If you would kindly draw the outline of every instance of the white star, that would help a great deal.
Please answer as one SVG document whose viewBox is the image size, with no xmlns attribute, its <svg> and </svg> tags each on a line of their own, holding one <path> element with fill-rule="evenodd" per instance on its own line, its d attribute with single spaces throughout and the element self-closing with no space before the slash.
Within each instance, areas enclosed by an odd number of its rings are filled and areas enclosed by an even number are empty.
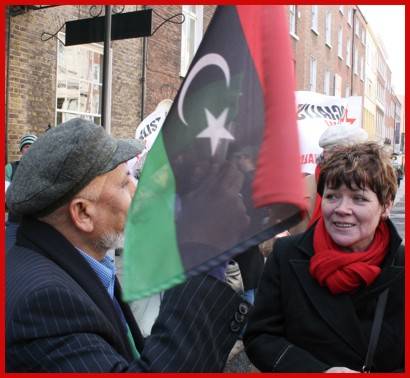
<svg viewBox="0 0 410 378">
<path fill-rule="evenodd" d="M 218 144 L 220 139 L 225 139 L 232 140 L 236 139 L 229 133 L 229 131 L 225 129 L 225 123 L 227 116 L 228 112 L 228 108 L 225 108 L 218 118 L 215 118 L 213 114 L 209 110 L 205 108 L 205 111 L 207 122 L 208 127 L 198 134 L 196 138 L 208 138 L 210 139 L 212 155 L 214 155 Z"/>
</svg>

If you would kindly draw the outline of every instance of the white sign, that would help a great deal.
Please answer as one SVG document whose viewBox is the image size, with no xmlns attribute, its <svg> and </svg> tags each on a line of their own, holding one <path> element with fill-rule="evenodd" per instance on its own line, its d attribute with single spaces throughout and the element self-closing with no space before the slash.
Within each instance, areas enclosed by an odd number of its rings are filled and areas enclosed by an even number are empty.
<svg viewBox="0 0 410 378">
<path fill-rule="evenodd" d="M 145 141 L 145 146 L 144 153 L 148 152 L 152 146 L 164 122 L 170 108 L 172 104 L 172 101 L 168 99 L 161 101 L 157 106 L 155 110 L 150 114 L 137 126 L 135 134 L 135 138 Z"/>
<path fill-rule="evenodd" d="M 329 96 L 314 92 L 304 91 L 296 91 L 297 117 L 299 136 L 301 168 L 303 172 L 313 174 L 316 166 L 316 160 L 323 151 L 318 142 L 321 135 L 329 126 L 335 126 L 344 124 L 361 127 L 362 119 L 362 96 L 345 97 Z"/>
<path fill-rule="evenodd" d="M 135 177 L 136 171 L 141 169 L 145 160 L 146 156 L 148 152 L 151 148 L 160 131 L 172 104 L 172 100 L 166 99 L 160 102 L 157 106 L 155 110 L 146 117 L 137 127 L 135 133 L 135 139 L 139 139 L 145 142 L 145 146 L 142 152 L 132 159 L 127 162 L 131 174 Z"/>
</svg>

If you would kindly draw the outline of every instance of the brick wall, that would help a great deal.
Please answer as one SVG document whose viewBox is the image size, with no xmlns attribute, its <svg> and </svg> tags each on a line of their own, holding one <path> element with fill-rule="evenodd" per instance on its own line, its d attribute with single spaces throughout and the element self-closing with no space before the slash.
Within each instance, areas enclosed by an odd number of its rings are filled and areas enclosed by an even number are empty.
<svg viewBox="0 0 410 378">
<path fill-rule="evenodd" d="M 352 39 L 352 28 L 347 22 L 347 18 L 348 8 L 353 6 L 344 6 L 344 13 L 339 12 L 339 6 L 318 6 L 318 22 L 317 33 L 313 32 L 311 28 L 311 21 L 312 17 L 311 12 L 312 7 L 309 5 L 299 5 L 297 8 L 297 38 L 290 36 L 291 40 L 295 62 L 296 90 L 308 90 L 309 86 L 310 72 L 310 56 L 317 58 L 317 75 L 316 92 L 324 93 L 324 79 L 325 73 L 328 69 L 332 74 L 330 85 L 330 93 L 334 94 L 334 74 L 340 75 L 342 82 L 342 96 L 345 96 L 345 91 L 347 86 L 351 86 L 351 68 L 346 65 L 346 46 L 348 38 Z M 325 19 L 327 10 L 332 13 L 331 42 L 331 47 L 327 46 L 325 42 Z M 353 93 L 357 95 L 363 95 L 364 89 L 364 82 L 360 80 L 359 76 L 353 75 Z M 342 27 L 343 33 L 343 44 L 342 53 L 343 59 L 338 58 L 338 33 L 339 27 Z M 355 43 L 359 50 L 359 57 L 365 56 L 365 45 L 360 42 Z M 363 19 L 357 11 L 358 20 L 363 28 L 364 23 Z"/>
<path fill-rule="evenodd" d="M 67 21 L 90 17 L 89 6 L 58 6 L 53 8 L 31 11 L 10 18 L 9 52 L 7 85 L 8 95 L 8 118 L 6 122 L 6 157 L 8 161 L 19 159 L 18 142 L 21 136 L 30 131 L 39 135 L 47 129 L 48 124 L 55 125 L 57 40 L 53 38 L 45 42 L 41 41 L 42 32 L 55 33 Z M 112 41 L 113 68 L 112 73 L 112 88 L 111 133 L 118 137 L 133 137 L 140 120 L 154 110 L 158 102 L 166 98 L 173 99 L 183 79 L 179 76 L 180 66 L 180 47 L 181 25 L 166 23 L 151 37 L 147 37 L 147 53 L 145 91 L 142 86 L 143 38 Z M 181 12 L 181 6 L 153 6 L 155 10 L 165 18 Z M 204 29 L 208 25 L 214 11 L 215 6 L 204 6 Z M 153 29 L 163 21 L 159 16 L 153 15 Z M 133 11 L 137 9 L 135 5 L 125 7 L 124 12 Z M 140 109 L 144 95 L 144 110 Z"/>
</svg>

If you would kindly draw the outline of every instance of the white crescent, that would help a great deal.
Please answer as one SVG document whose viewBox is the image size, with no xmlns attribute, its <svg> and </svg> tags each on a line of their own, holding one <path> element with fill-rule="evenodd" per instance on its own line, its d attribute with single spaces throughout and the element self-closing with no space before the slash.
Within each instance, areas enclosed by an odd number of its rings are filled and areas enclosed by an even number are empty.
<svg viewBox="0 0 410 378">
<path fill-rule="evenodd" d="M 185 97 L 187 91 L 191 83 L 197 74 L 204 68 L 208 66 L 214 65 L 220 68 L 224 72 L 227 87 L 229 87 L 230 81 L 230 72 L 229 67 L 225 59 L 221 55 L 214 53 L 210 53 L 200 58 L 192 68 L 189 73 L 187 77 L 181 90 L 178 102 L 178 114 L 182 122 L 186 125 L 188 125 L 184 117 L 183 110 L 183 104 Z"/>
</svg>

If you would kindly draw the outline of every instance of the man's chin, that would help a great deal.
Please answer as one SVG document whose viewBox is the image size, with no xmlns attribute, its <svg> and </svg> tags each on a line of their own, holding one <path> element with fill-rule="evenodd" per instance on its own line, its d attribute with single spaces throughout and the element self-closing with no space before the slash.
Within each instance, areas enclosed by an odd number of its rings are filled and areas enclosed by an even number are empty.
<svg viewBox="0 0 410 378">
<path fill-rule="evenodd" d="M 124 233 L 106 233 L 98 240 L 96 244 L 99 249 L 107 251 L 109 250 L 113 250 L 121 248 L 124 248 Z"/>
</svg>

